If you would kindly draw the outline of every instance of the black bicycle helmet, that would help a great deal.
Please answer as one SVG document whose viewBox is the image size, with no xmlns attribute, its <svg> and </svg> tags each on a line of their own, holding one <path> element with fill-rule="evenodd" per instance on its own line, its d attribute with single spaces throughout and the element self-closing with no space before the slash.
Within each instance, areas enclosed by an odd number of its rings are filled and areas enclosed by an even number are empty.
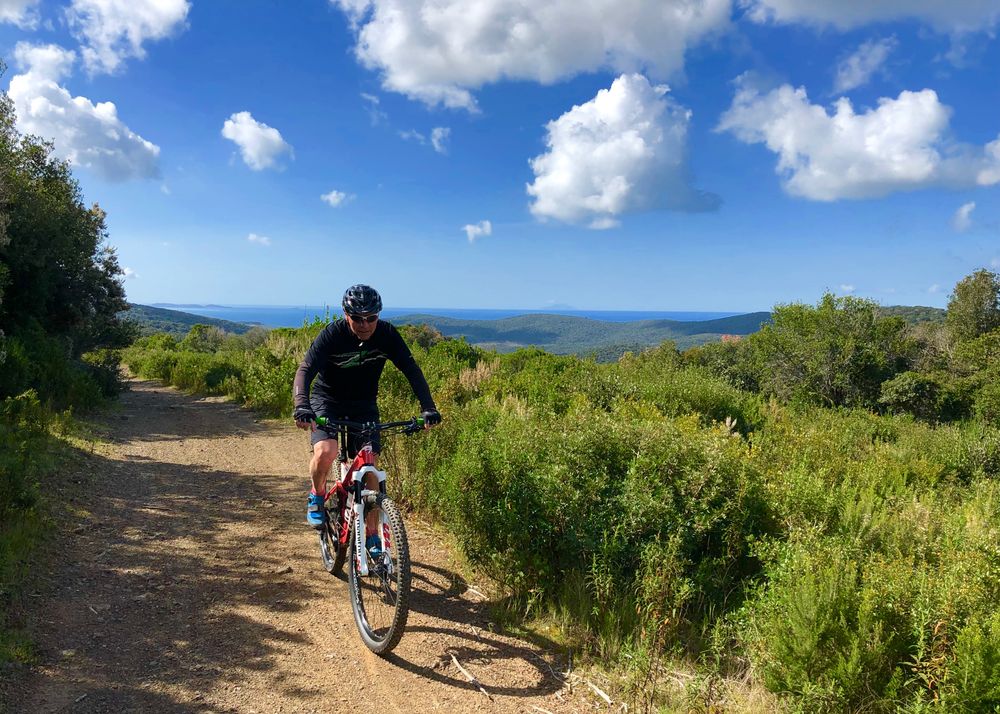
<svg viewBox="0 0 1000 714">
<path fill-rule="evenodd" d="M 382 301 L 378 292 L 368 285 L 358 284 L 352 286 L 345 291 L 342 302 L 344 313 L 352 315 L 367 315 L 379 313 L 382 309 Z"/>
</svg>

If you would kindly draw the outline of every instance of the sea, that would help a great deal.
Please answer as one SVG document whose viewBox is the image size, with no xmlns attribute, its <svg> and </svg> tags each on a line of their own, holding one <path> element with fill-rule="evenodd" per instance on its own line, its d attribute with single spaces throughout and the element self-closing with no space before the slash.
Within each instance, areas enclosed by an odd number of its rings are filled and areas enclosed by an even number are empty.
<svg viewBox="0 0 1000 714">
<path fill-rule="evenodd" d="M 421 314 L 469 320 L 493 320 L 532 314 L 551 314 L 580 317 L 603 321 L 620 322 L 663 319 L 682 321 L 697 321 L 717 319 L 742 314 L 738 312 L 670 311 L 624 311 L 557 309 L 544 308 L 535 310 L 517 309 L 500 309 L 404 307 L 400 308 L 384 308 L 380 316 L 388 320 L 405 315 Z M 172 309 L 202 316 L 270 327 L 298 327 L 316 317 L 339 315 L 339 309 L 322 306 L 207 305 L 153 303 L 154 307 Z"/>
</svg>

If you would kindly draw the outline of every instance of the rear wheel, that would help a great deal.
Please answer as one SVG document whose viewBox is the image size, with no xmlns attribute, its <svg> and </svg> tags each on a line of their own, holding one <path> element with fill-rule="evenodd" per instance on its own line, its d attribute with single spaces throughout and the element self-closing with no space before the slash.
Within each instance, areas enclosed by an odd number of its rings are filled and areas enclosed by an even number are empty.
<svg viewBox="0 0 1000 714">
<path fill-rule="evenodd" d="M 325 568 L 329 573 L 339 576 L 342 572 L 346 557 L 347 547 L 339 544 L 339 524 L 336 520 L 340 510 L 334 508 L 327 508 L 327 522 L 324 528 L 319 531 L 319 542 L 322 560 Z"/>
<path fill-rule="evenodd" d="M 319 541 L 321 554 L 324 566 L 327 571 L 334 575 L 338 575 L 342 574 L 346 556 L 346 546 L 342 547 L 337 540 L 339 540 L 331 525 L 328 524 L 324 529 L 319 532 Z"/>
<path fill-rule="evenodd" d="M 362 577 L 358 571 L 358 558 L 354 546 L 354 534 L 348 539 L 350 560 L 348 581 L 354 618 L 362 639 L 367 647 L 376 654 L 386 654 L 394 648 L 402 636 L 407 620 L 411 573 L 407 538 L 401 515 L 393 502 L 381 493 L 376 500 L 376 505 L 367 508 L 381 508 L 380 526 L 383 542 L 383 554 L 373 561 L 366 552 L 359 555 L 368 559 L 368 575 Z M 364 522 L 356 522 L 352 527 L 364 527 Z"/>
</svg>

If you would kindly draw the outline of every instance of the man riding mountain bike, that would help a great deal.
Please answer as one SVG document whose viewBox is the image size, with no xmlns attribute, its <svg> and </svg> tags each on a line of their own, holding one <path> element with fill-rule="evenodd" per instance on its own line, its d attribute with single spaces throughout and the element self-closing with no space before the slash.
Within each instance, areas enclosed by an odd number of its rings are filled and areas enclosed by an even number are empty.
<svg viewBox="0 0 1000 714">
<path fill-rule="evenodd" d="M 307 502 L 307 523 L 317 529 L 324 528 L 326 513 L 324 506 L 327 478 L 340 450 L 334 434 L 316 427 L 316 416 L 362 422 L 379 422 L 377 401 L 378 383 L 387 359 L 391 361 L 407 378 L 420 404 L 425 425 L 429 427 L 438 424 L 441 420 L 425 378 L 398 330 L 391 323 L 378 319 L 383 305 L 378 291 L 366 285 L 354 285 L 345 292 L 342 302 L 344 317 L 328 324 L 312 343 L 298 369 L 293 382 L 294 418 L 297 428 L 310 429 L 313 454 L 310 465 L 312 487 Z M 366 549 L 378 549 L 377 515 L 373 510 L 366 522 Z M 351 433 L 347 440 L 348 459 L 352 458 L 361 446 L 357 435 Z M 371 446 L 376 457 L 381 448 L 377 433 Z M 376 476 L 367 474 L 372 483 L 366 483 L 366 488 L 377 490 Z"/>
</svg>

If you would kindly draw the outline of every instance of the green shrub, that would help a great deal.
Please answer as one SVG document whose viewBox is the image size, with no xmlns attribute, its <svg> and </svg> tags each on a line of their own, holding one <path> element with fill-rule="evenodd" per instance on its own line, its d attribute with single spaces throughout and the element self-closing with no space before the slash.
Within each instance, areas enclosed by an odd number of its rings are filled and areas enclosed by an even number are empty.
<svg viewBox="0 0 1000 714">
<path fill-rule="evenodd" d="M 867 577 L 864 567 L 831 543 L 816 542 L 789 549 L 778 566 L 770 572 L 769 585 L 764 597 L 753 603 L 755 661 L 760 666 L 764 680 L 771 691 L 794 696 L 804 711 L 892 710 L 876 704 L 882 695 L 892 697 L 899 678 L 896 667 L 907 658 L 910 645 L 892 599 L 886 600 L 885 595 L 894 595 L 894 582 Z"/>
<path fill-rule="evenodd" d="M 949 710 L 969 712 L 994 712 L 1000 710 L 1000 613 L 994 612 L 992 616 L 979 621 L 970 622 L 960 629 L 956 636 L 954 652 L 954 664 L 946 686 L 943 702 Z"/>
<path fill-rule="evenodd" d="M 975 394 L 974 409 L 977 418 L 990 425 L 1000 428 L 1000 381 L 997 374 Z"/>
<path fill-rule="evenodd" d="M 173 370 L 179 359 L 179 353 L 171 349 L 152 348 L 144 351 L 140 346 L 133 346 L 124 352 L 123 359 L 132 372 L 143 378 L 160 380 L 166 383 L 171 383 Z"/>
<path fill-rule="evenodd" d="M 935 376 L 908 371 L 900 374 L 893 378 L 882 383 L 879 402 L 895 413 L 909 413 L 922 419 L 933 421 L 937 419 L 940 413 L 941 385 Z"/>
</svg>

